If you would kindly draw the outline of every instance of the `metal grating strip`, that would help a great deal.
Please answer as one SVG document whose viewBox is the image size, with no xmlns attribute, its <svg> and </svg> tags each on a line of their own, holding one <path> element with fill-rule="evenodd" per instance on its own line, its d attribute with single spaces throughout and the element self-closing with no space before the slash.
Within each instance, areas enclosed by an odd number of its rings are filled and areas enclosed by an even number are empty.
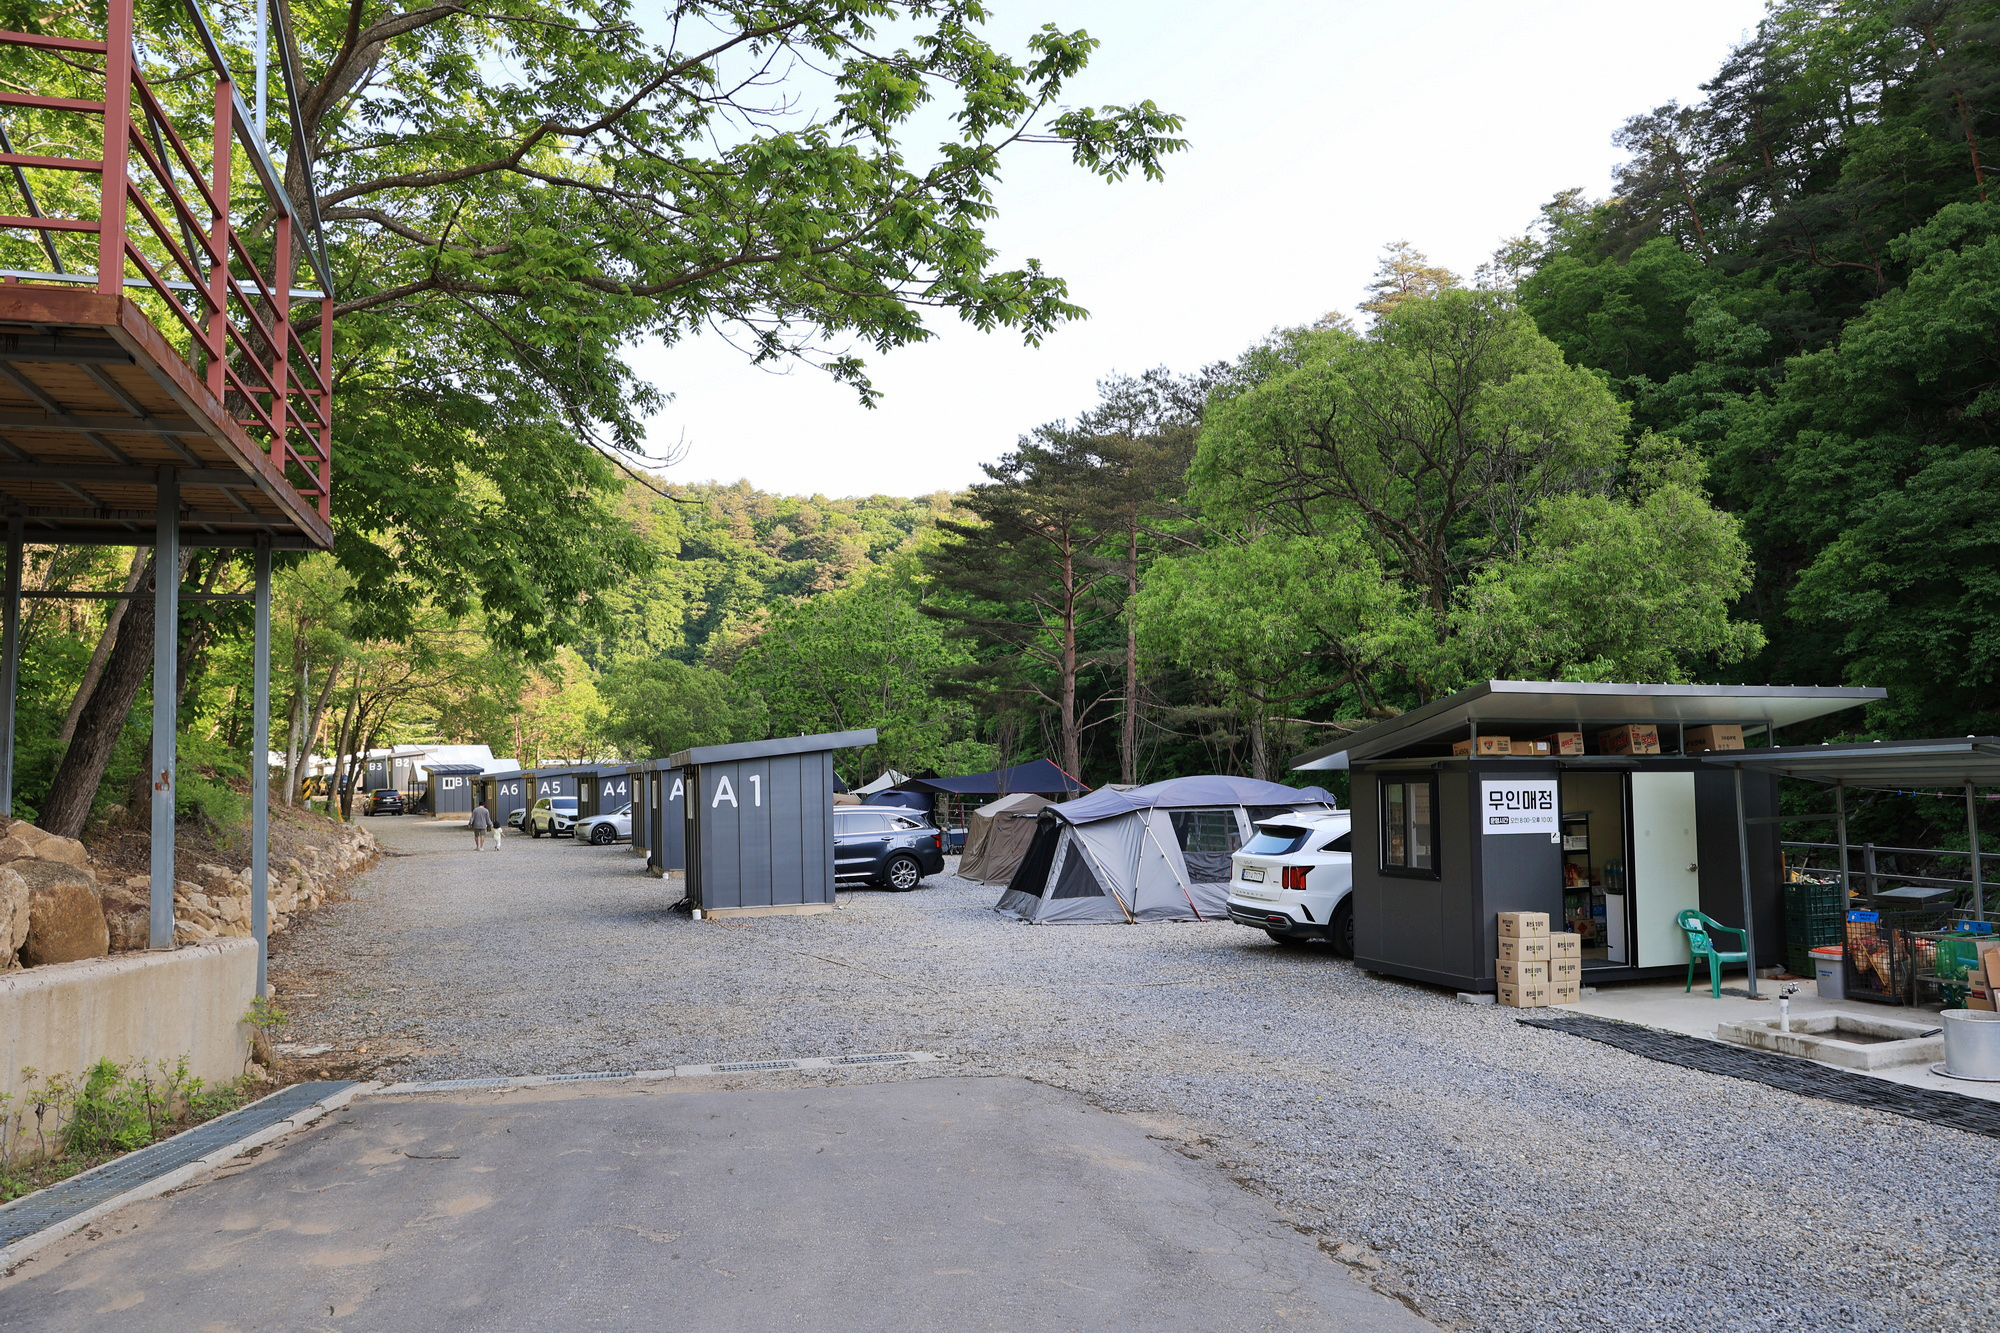
<svg viewBox="0 0 2000 1333">
<path fill-rule="evenodd" d="M 788 1069 L 798 1068 L 800 1062 L 796 1060 L 773 1060 L 716 1064 L 707 1067 L 717 1072 L 737 1072 L 759 1070 Z"/>
<path fill-rule="evenodd" d="M 595 1080 L 628 1079 L 635 1077 L 635 1071 L 612 1071 L 606 1072 L 556 1075 L 548 1076 L 547 1082 L 591 1081 Z"/>
<path fill-rule="evenodd" d="M 1572 1014 L 1546 1018 L 1520 1018 L 1519 1023 L 1605 1043 L 1643 1057 L 1719 1075 L 1753 1081 L 1798 1094 L 1888 1112 L 1973 1133 L 2000 1138 L 2000 1104 L 1951 1092 L 1915 1087 L 1829 1067 L 1806 1060 L 1587 1015 Z"/>
<path fill-rule="evenodd" d="M 909 1062 L 914 1058 L 910 1055 L 897 1053 L 873 1055 L 837 1057 L 828 1062 L 834 1065 L 843 1066 Z"/>
<path fill-rule="evenodd" d="M 284 1120 L 332 1094 L 352 1086 L 352 1081 L 318 1081 L 293 1085 L 247 1106 L 0 1207 L 0 1248 L 96 1206 L 127 1191 L 216 1152 L 241 1139 Z"/>
</svg>

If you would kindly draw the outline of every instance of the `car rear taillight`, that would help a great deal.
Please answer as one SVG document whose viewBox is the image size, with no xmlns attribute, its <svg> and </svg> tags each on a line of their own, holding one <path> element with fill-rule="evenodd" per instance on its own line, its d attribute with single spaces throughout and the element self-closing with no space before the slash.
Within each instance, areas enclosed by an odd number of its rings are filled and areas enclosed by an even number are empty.
<svg viewBox="0 0 2000 1333">
<path fill-rule="evenodd" d="M 1310 868 L 1303 866 L 1288 866 L 1281 869 L 1281 887 L 1288 890 L 1304 890 L 1307 886 L 1307 877 Z"/>
<path fill-rule="evenodd" d="M 933 837 L 934 850 L 942 851 L 943 847 L 943 834 L 938 834 Z"/>
</svg>

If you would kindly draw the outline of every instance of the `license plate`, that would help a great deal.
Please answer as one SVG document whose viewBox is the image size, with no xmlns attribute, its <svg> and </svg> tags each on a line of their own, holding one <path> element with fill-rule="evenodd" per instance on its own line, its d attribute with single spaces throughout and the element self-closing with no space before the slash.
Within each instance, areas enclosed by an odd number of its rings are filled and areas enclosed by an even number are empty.
<svg viewBox="0 0 2000 1333">
<path fill-rule="evenodd" d="M 1244 882 L 1261 883 L 1265 881 L 1265 871 L 1260 867 L 1244 867 L 1240 876 Z"/>
</svg>

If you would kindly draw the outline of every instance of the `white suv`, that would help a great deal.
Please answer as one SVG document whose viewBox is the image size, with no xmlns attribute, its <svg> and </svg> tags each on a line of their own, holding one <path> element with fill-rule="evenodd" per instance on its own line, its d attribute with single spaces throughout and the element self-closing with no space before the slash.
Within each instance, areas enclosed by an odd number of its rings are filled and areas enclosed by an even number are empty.
<svg viewBox="0 0 2000 1333">
<path fill-rule="evenodd" d="M 1351 812 L 1313 810 L 1272 817 L 1259 822 L 1252 840 L 1233 855 L 1228 907 L 1232 921 L 1267 932 L 1273 941 L 1283 946 L 1298 946 L 1314 940 L 1325 940 L 1340 957 L 1353 957 L 1351 833 Z"/>
</svg>

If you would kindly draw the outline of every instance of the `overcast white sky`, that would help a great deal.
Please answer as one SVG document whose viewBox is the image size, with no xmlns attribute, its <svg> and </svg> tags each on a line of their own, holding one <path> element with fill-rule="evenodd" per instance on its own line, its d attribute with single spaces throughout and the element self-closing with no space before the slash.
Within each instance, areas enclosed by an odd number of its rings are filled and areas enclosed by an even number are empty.
<svg viewBox="0 0 2000 1333">
<path fill-rule="evenodd" d="M 994 0 L 989 36 L 1015 50 L 1042 21 L 1086 29 L 1104 44 L 1068 100 L 1093 106 L 1148 98 L 1187 117 L 1191 149 L 1168 160 L 1166 182 L 1105 184 L 1071 166 L 1062 147 L 1024 147 L 1008 168 L 993 236 L 1008 265 L 1039 257 L 1092 315 L 1030 349 L 1013 333 L 985 335 L 933 311 L 931 342 L 870 360 L 884 402 L 871 411 L 815 370 L 759 371 L 719 338 L 634 351 L 637 370 L 676 396 L 651 427 L 656 444 L 684 440 L 689 455 L 671 474 L 681 481 L 740 479 L 779 493 L 916 494 L 965 486 L 1030 427 L 1088 408 L 1100 376 L 1163 364 L 1182 370 L 1234 355 L 1269 330 L 1357 304 L 1385 243 L 1402 238 L 1467 275 L 1558 190 L 1579 185 L 1600 196 L 1619 157 L 1609 138 L 1626 117 L 1675 97 L 1689 99 L 1763 14 L 1763 0 L 1245 0 L 1209 5 L 1138 0 Z"/>
</svg>

